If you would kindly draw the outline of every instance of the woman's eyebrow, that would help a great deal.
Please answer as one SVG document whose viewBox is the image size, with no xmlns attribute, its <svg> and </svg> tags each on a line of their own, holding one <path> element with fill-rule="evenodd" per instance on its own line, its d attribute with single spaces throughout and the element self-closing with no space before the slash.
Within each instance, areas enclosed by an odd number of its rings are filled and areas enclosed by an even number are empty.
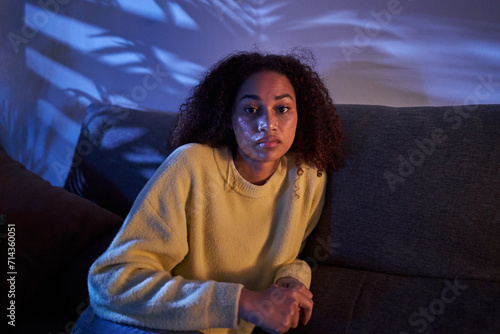
<svg viewBox="0 0 500 334">
<path fill-rule="evenodd" d="M 275 100 L 279 100 L 284 98 L 287 97 L 291 99 L 293 102 L 293 99 L 291 95 L 287 93 L 283 94 L 282 94 L 275 97 Z"/>
<path fill-rule="evenodd" d="M 251 94 L 245 94 L 239 99 L 240 101 L 244 99 L 248 99 L 259 100 L 259 101 L 261 100 L 259 96 Z M 284 94 L 279 95 L 274 98 L 275 100 L 279 100 L 287 97 L 293 100 L 292 96 L 290 94 L 286 93 Z"/>
<path fill-rule="evenodd" d="M 261 100 L 259 96 L 250 94 L 246 94 L 244 95 L 239 99 L 240 101 L 244 99 L 248 99 L 259 100 L 259 101 Z"/>
</svg>

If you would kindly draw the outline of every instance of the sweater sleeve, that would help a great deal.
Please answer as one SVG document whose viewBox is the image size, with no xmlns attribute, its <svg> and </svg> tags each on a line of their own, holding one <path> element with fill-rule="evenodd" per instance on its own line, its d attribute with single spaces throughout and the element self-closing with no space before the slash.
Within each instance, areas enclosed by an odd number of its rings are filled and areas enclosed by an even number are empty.
<svg viewBox="0 0 500 334">
<path fill-rule="evenodd" d="M 310 214 L 307 222 L 307 226 L 304 234 L 302 240 L 299 253 L 302 251 L 305 245 L 307 237 L 311 234 L 319 221 L 323 209 L 326 189 L 326 173 L 324 173 L 320 182 L 317 182 L 316 187 L 314 187 L 311 198 Z M 281 266 L 276 273 L 273 283 L 276 283 L 280 278 L 287 277 L 291 277 L 296 279 L 307 287 L 309 289 L 311 282 L 311 270 L 306 261 L 296 258 L 293 262 Z"/>
<path fill-rule="evenodd" d="M 236 328 L 238 323 L 238 302 L 242 287 L 240 284 L 210 281 L 198 281 L 172 275 L 173 268 L 182 261 L 189 250 L 187 239 L 186 199 L 190 191 L 190 179 L 180 159 L 176 159 L 174 155 L 153 177 L 139 195 L 121 229 L 106 252 L 91 266 L 88 279 L 89 291 L 91 304 L 97 315 L 112 321 L 150 328 L 172 330 L 201 330 L 211 328 Z"/>
</svg>

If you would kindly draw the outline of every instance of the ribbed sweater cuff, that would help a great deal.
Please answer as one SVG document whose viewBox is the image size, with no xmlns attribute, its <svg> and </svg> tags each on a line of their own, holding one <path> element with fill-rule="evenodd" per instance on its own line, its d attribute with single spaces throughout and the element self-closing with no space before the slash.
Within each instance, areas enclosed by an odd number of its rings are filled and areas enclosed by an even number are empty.
<svg viewBox="0 0 500 334">
<path fill-rule="evenodd" d="M 291 277 L 296 279 L 305 285 L 309 289 L 311 281 L 311 272 L 310 268 L 305 261 L 299 260 L 295 260 L 294 262 L 283 266 L 278 270 L 275 276 L 273 283 L 276 283 L 280 278 L 287 277 Z"/>
<path fill-rule="evenodd" d="M 216 287 L 213 293 L 212 303 L 209 306 L 209 314 L 216 315 L 211 324 L 211 327 L 216 328 L 237 328 L 238 324 L 238 312 L 239 314 L 238 306 L 239 300 L 243 286 L 242 284 L 233 283 L 217 282 Z"/>
</svg>

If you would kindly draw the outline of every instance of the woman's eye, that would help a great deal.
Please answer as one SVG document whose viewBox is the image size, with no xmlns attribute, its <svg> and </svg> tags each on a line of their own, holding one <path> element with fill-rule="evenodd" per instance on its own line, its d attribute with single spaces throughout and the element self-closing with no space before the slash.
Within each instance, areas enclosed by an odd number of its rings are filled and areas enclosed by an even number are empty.
<svg viewBox="0 0 500 334">
<path fill-rule="evenodd" d="M 290 108 L 286 107 L 278 107 L 277 109 L 280 113 L 284 113 L 288 112 Z"/>
<path fill-rule="evenodd" d="M 253 107 L 245 107 L 244 110 L 247 113 L 251 114 L 255 114 L 258 110 L 257 108 Z"/>
</svg>

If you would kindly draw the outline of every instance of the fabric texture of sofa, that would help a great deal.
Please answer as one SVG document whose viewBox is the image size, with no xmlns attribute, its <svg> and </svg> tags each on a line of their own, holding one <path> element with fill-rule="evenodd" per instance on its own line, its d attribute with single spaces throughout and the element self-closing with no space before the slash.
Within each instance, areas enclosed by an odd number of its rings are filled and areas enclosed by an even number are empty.
<svg viewBox="0 0 500 334">
<path fill-rule="evenodd" d="M 500 333 L 500 105 L 401 108 L 363 105 L 338 105 L 337 109 L 345 132 L 347 156 L 344 169 L 329 175 L 326 204 L 318 226 L 308 240 L 302 256 L 311 266 L 313 274 L 311 289 L 314 295 L 315 306 L 310 323 L 291 332 L 316 333 Z M 18 268 L 16 287 L 20 294 L 16 301 L 19 333 L 35 327 L 39 333 L 66 333 L 88 304 L 86 292 L 86 272 L 94 259 L 105 250 L 143 185 L 169 153 L 164 147 L 176 113 L 135 110 L 107 105 L 91 105 L 88 109 L 75 152 L 72 167 L 63 189 L 51 186 L 0 151 L 0 190 L 0 210 L 3 230 L 9 224 L 16 224 Z"/>
</svg>

